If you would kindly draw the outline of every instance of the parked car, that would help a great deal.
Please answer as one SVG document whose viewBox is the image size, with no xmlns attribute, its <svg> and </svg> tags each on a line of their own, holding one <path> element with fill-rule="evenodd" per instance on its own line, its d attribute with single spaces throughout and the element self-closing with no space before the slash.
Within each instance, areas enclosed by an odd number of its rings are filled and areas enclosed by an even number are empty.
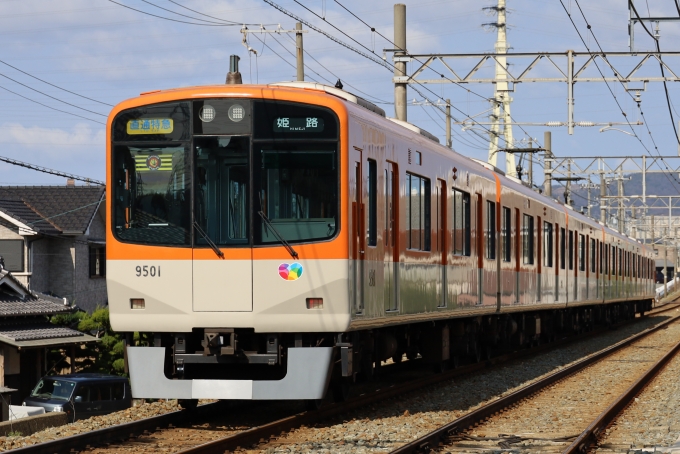
<svg viewBox="0 0 680 454">
<path fill-rule="evenodd" d="M 30 396 L 23 401 L 24 406 L 44 407 L 46 412 L 66 412 L 69 416 L 69 420 L 73 421 L 110 413 L 131 407 L 132 402 L 129 382 L 127 378 L 112 375 L 89 373 L 73 374 L 43 377 L 33 390 Z"/>
</svg>

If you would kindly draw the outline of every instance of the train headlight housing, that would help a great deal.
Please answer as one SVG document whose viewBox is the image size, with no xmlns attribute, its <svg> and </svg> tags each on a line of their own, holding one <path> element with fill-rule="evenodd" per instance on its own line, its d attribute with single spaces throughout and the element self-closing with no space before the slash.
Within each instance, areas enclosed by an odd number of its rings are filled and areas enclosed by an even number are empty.
<svg viewBox="0 0 680 454">
<path fill-rule="evenodd" d="M 307 309 L 323 309 L 323 298 L 306 298 L 306 305 Z"/>
</svg>

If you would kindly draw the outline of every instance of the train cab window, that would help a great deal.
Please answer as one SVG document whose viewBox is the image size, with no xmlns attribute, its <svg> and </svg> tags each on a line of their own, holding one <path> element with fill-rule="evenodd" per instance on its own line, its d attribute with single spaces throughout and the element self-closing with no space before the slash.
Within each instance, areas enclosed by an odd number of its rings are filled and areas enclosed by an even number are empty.
<svg viewBox="0 0 680 454">
<path fill-rule="evenodd" d="M 496 259 L 496 204 L 491 201 L 486 201 L 486 218 L 485 241 L 485 257 L 488 259 Z"/>
<path fill-rule="evenodd" d="M 554 254 L 553 245 L 553 224 L 549 222 L 544 222 L 543 229 L 543 265 L 547 267 L 553 267 L 553 258 Z"/>
<path fill-rule="evenodd" d="M 453 190 L 453 208 L 452 212 L 453 220 L 452 224 L 453 228 L 453 251 L 455 255 L 469 256 L 471 251 L 470 246 L 471 227 L 470 224 L 470 194 L 454 189 Z"/>
<path fill-rule="evenodd" d="M 596 244 L 596 240 L 592 238 L 590 240 L 590 272 L 595 274 L 596 270 L 596 250 L 597 252 Z"/>
<path fill-rule="evenodd" d="M 431 197 L 430 180 L 413 174 L 407 174 L 407 182 L 409 190 L 409 196 L 407 206 L 407 210 L 408 248 L 413 250 L 430 251 L 430 246 L 431 235 L 430 228 L 431 206 Z"/>
<path fill-rule="evenodd" d="M 147 144 L 116 145 L 113 149 L 113 233 L 122 241 L 146 244 L 169 245 L 189 245 L 191 236 L 190 211 L 191 189 L 190 157 L 188 147 L 181 145 Z"/>
<path fill-rule="evenodd" d="M 566 232 L 565 228 L 560 228 L 560 267 L 561 269 L 565 269 L 566 263 Z"/>
<path fill-rule="evenodd" d="M 248 236 L 249 188 L 250 172 L 249 165 L 250 139 L 246 136 L 212 136 L 208 137 L 196 137 L 194 141 L 196 170 L 195 181 L 195 221 L 206 235 L 195 235 L 196 245 L 209 245 L 208 239 L 218 245 L 247 245 L 249 241 Z"/>
<path fill-rule="evenodd" d="M 574 268 L 574 233 L 573 231 L 569 231 L 568 236 L 568 254 L 569 270 L 573 270 Z"/>
<path fill-rule="evenodd" d="M 585 271 L 586 267 L 586 246 L 585 237 L 583 234 L 579 234 L 578 238 L 579 242 L 578 247 L 579 251 L 578 262 L 579 260 L 578 267 L 580 271 Z"/>
<path fill-rule="evenodd" d="M 511 226 L 511 209 L 507 207 L 502 207 L 502 217 L 501 221 L 502 237 L 502 258 L 504 262 L 511 262 L 511 247 L 512 243 Z"/>
<path fill-rule="evenodd" d="M 534 220 L 533 216 L 528 215 L 524 213 L 522 223 L 522 242 L 523 248 L 522 252 L 523 256 L 523 264 L 534 264 Z"/>
<path fill-rule="evenodd" d="M 377 245 L 377 164 L 375 160 L 368 159 L 368 164 L 368 238 L 367 245 L 373 247 Z"/>
</svg>

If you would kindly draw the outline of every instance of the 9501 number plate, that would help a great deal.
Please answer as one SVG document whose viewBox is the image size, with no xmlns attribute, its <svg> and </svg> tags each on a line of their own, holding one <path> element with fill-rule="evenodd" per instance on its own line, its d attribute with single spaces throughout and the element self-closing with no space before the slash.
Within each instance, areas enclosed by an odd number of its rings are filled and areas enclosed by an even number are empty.
<svg viewBox="0 0 680 454">
<path fill-rule="evenodd" d="M 161 266 L 152 266 L 145 265 L 143 266 L 135 266 L 136 277 L 161 277 Z"/>
</svg>

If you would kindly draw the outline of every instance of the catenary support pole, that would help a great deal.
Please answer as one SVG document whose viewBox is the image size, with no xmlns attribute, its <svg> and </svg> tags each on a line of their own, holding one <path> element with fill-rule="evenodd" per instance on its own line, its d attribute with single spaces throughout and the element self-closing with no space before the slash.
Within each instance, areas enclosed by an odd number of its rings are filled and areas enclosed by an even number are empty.
<svg viewBox="0 0 680 454">
<path fill-rule="evenodd" d="M 398 57 L 404 57 L 406 53 L 406 4 L 394 4 L 394 39 L 395 47 L 402 50 L 395 52 L 395 66 L 394 77 L 401 77 L 406 76 L 406 61 L 398 61 Z M 395 115 L 398 120 L 407 121 L 407 84 L 403 83 L 395 83 Z"/>
<path fill-rule="evenodd" d="M 552 197 L 552 160 L 551 131 L 544 131 L 544 146 L 545 150 L 544 161 L 544 192 L 547 197 Z"/>
<path fill-rule="evenodd" d="M 304 61 L 303 42 L 302 23 L 298 22 L 295 27 L 296 31 L 300 30 L 296 34 L 296 38 L 297 76 L 297 81 L 304 81 Z"/>
<path fill-rule="evenodd" d="M 452 149 L 451 128 L 451 113 L 450 115 L 451 104 L 450 99 L 446 99 L 446 143 L 448 148 Z"/>
</svg>

